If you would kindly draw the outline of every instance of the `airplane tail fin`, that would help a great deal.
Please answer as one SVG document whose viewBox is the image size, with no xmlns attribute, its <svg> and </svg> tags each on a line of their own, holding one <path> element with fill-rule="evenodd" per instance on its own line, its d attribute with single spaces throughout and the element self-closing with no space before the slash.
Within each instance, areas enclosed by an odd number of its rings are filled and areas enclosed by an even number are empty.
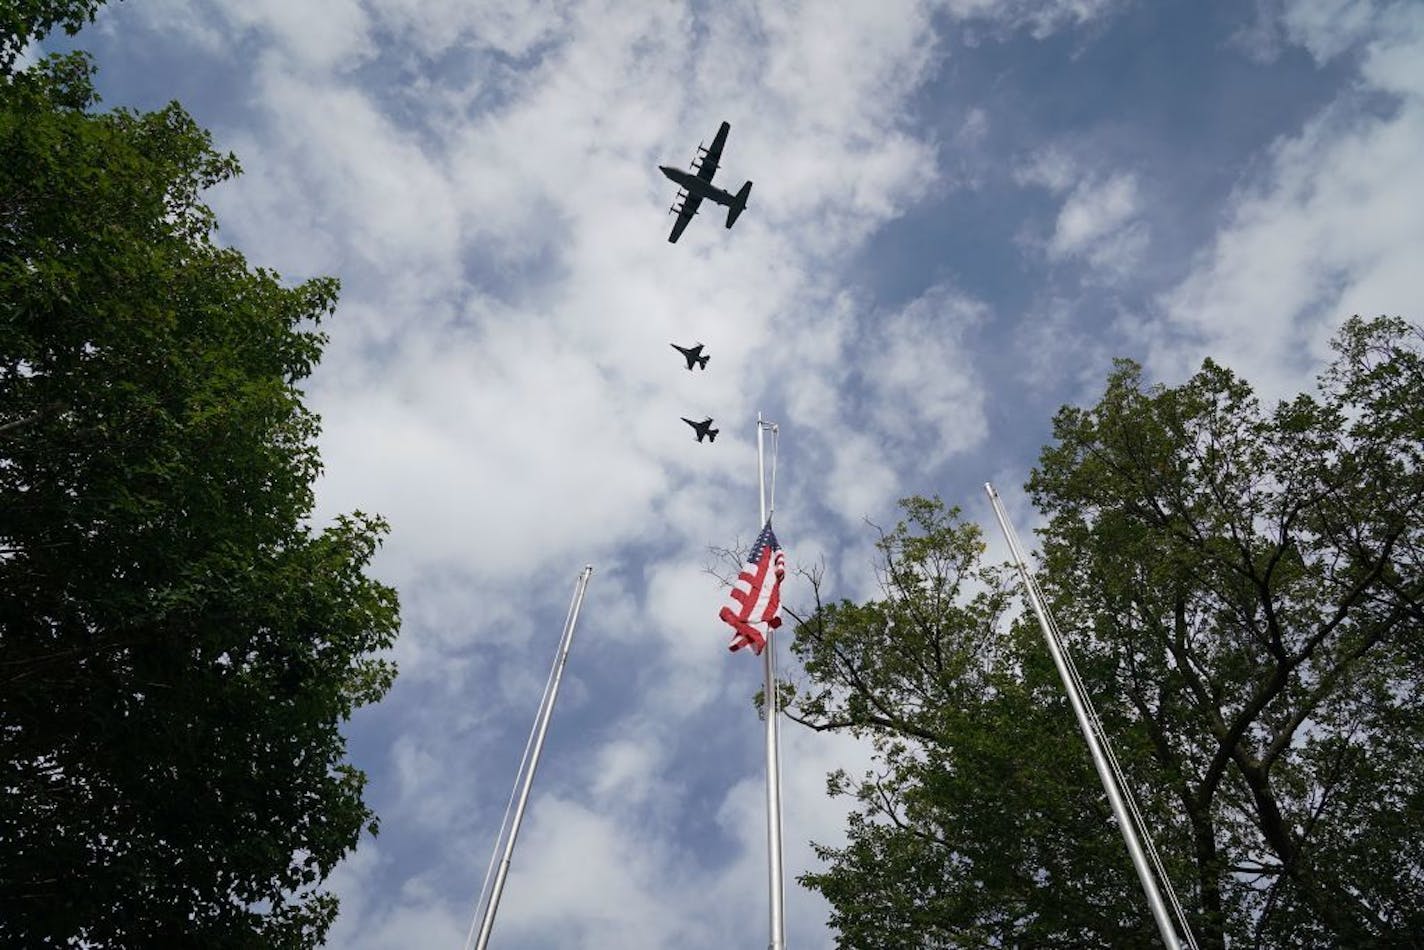
<svg viewBox="0 0 1424 950">
<path fill-rule="evenodd" d="M 752 181 L 747 181 L 735 196 L 733 203 L 729 206 L 726 221 L 726 227 L 730 229 L 745 209 L 752 185 Z"/>
<path fill-rule="evenodd" d="M 709 442 L 715 443 L 716 437 L 720 430 L 714 429 L 708 429 L 708 438 Z"/>
<path fill-rule="evenodd" d="M 705 370 L 708 362 L 710 359 L 710 355 L 705 355 L 698 358 L 697 361 L 699 364 L 701 369 Z"/>
</svg>

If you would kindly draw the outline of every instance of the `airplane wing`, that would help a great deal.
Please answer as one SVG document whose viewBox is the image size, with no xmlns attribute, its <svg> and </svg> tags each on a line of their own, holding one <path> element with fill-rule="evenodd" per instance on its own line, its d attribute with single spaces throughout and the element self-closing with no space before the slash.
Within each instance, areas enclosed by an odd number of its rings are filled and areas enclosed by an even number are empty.
<svg viewBox="0 0 1424 950">
<path fill-rule="evenodd" d="M 688 194 L 683 197 L 681 205 L 673 208 L 678 214 L 669 239 L 669 243 L 675 243 L 696 213 L 702 199 L 694 195 Z"/>
<path fill-rule="evenodd" d="M 696 172 L 699 178 L 710 182 L 718 167 L 721 154 L 723 150 L 730 127 L 729 123 L 724 121 L 720 126 L 711 146 L 702 153 L 696 165 Z"/>
</svg>

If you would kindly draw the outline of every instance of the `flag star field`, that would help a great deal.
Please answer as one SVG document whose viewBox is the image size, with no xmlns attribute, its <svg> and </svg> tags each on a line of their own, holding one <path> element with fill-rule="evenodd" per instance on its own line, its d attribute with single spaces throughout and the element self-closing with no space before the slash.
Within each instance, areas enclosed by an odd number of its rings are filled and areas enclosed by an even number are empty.
<svg viewBox="0 0 1424 950">
<path fill-rule="evenodd" d="M 781 603 L 804 612 L 812 593 L 797 569 L 822 568 L 825 598 L 875 597 L 875 526 L 893 526 L 899 497 L 934 493 L 992 527 L 981 483 L 994 481 L 1025 539 L 1037 521 L 1022 489 L 1061 405 L 1094 402 L 1116 356 L 1140 361 L 1148 381 L 1179 384 L 1210 355 L 1275 399 L 1311 387 L 1335 328 L 1351 314 L 1424 317 L 1424 3 L 1359 0 L 886 0 L 841 2 L 564 0 L 124 0 L 72 39 L 51 37 L 26 55 L 78 46 L 94 53 L 104 108 L 155 109 L 176 98 L 245 169 L 209 193 L 225 241 L 289 281 L 332 274 L 344 288 L 307 401 L 323 418 L 317 522 L 357 509 L 386 516 L 393 529 L 373 572 L 401 593 L 400 675 L 385 701 L 357 713 L 346 733 L 380 823 L 331 878 L 343 905 L 329 944 L 349 949 L 460 946 L 579 571 L 595 567 L 496 928 L 496 947 L 715 950 L 767 942 L 761 663 L 727 650 L 725 565 L 710 548 L 744 552 L 757 537 L 756 413 L 780 425 L 776 531 L 788 554 Z M 826 796 L 826 772 L 865 768 L 870 753 L 853 739 L 782 726 L 788 947 L 830 946 L 826 903 L 794 880 L 817 863 L 809 842 L 841 843 L 847 802 Z M 658 166 L 687 167 L 724 120 L 731 125 L 715 184 L 756 183 L 733 230 L 709 201 L 674 246 L 667 241 L 677 189 Z M 697 340 L 716 358 L 696 374 L 667 345 Z M 717 442 L 695 443 L 682 417 L 716 420 Z"/>
</svg>

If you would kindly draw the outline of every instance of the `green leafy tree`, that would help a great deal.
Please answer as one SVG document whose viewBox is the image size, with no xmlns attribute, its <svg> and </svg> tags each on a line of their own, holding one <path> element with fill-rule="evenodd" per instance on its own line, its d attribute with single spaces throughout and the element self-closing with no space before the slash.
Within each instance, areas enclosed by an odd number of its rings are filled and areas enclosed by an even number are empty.
<svg viewBox="0 0 1424 950">
<path fill-rule="evenodd" d="M 289 286 L 213 241 L 214 217 L 199 199 L 202 190 L 238 172 L 176 103 L 154 113 L 95 112 L 90 61 L 75 53 L 0 78 L 0 945 L 311 947 L 322 939 L 337 909 L 321 883 L 376 819 L 361 797 L 366 776 L 346 762 L 340 723 L 388 690 L 395 669 L 377 654 L 392 643 L 399 624 L 395 593 L 365 574 L 385 525 L 358 513 L 317 532 L 310 527 L 318 420 L 303 406 L 297 386 L 318 360 L 324 339 L 314 326 L 335 307 L 337 284 L 326 278 Z"/>
<path fill-rule="evenodd" d="M 92 21 L 103 0 L 5 0 L 0 5 L 0 76 L 9 75 L 19 55 L 31 41 L 42 39 L 58 26 L 71 36 L 78 32 L 84 24 Z"/>
<path fill-rule="evenodd" d="M 1424 580 L 1419 566 L 1424 529 L 1424 336 L 1403 321 L 1354 319 L 1344 327 L 1318 391 L 1264 410 L 1246 383 L 1210 360 L 1182 387 L 1144 387 L 1138 366 L 1120 362 L 1097 406 L 1063 409 L 1029 487 L 1048 523 L 1041 533 L 1043 584 L 1204 947 L 1418 947 L 1424 933 Z M 828 867 L 804 879 L 831 900 L 842 947 L 1153 946 L 1156 931 L 1034 623 L 1005 623 L 1004 575 L 981 565 L 979 533 L 937 502 L 913 499 L 904 522 L 882 537 L 884 596 L 867 604 L 826 604 L 798 627 L 796 645 L 807 678 L 790 714 L 816 729 L 848 729 L 874 739 L 878 769 L 859 779 L 833 775 L 831 789 L 858 797 L 845 847 L 819 849 Z"/>
</svg>

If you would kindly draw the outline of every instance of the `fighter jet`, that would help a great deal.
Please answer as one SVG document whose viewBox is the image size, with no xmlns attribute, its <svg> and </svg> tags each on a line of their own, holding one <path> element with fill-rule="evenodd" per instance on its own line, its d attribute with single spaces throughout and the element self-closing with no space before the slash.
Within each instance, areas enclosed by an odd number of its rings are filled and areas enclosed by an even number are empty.
<svg viewBox="0 0 1424 950">
<path fill-rule="evenodd" d="M 687 362 L 687 370 L 692 371 L 695 365 L 700 366 L 704 371 L 711 355 L 702 355 L 703 346 L 700 342 L 690 348 L 680 346 L 674 343 L 669 345 L 682 353 Z"/>
<path fill-rule="evenodd" d="M 694 429 L 696 436 L 696 441 L 700 443 L 706 437 L 707 441 L 714 442 L 720 430 L 712 428 L 713 419 L 710 416 L 701 422 L 696 422 L 685 417 L 681 417 L 683 421 L 690 425 Z"/>
<path fill-rule="evenodd" d="M 730 123 L 723 121 L 710 148 L 699 146 L 690 171 L 670 166 L 659 166 L 665 176 L 680 186 L 678 198 L 670 209 L 670 213 L 677 213 L 677 218 L 668 241 L 675 243 L 694 215 L 703 199 L 708 199 L 727 207 L 726 228 L 730 229 L 745 208 L 753 182 L 747 181 L 735 195 L 711 184 L 730 128 Z"/>
</svg>

